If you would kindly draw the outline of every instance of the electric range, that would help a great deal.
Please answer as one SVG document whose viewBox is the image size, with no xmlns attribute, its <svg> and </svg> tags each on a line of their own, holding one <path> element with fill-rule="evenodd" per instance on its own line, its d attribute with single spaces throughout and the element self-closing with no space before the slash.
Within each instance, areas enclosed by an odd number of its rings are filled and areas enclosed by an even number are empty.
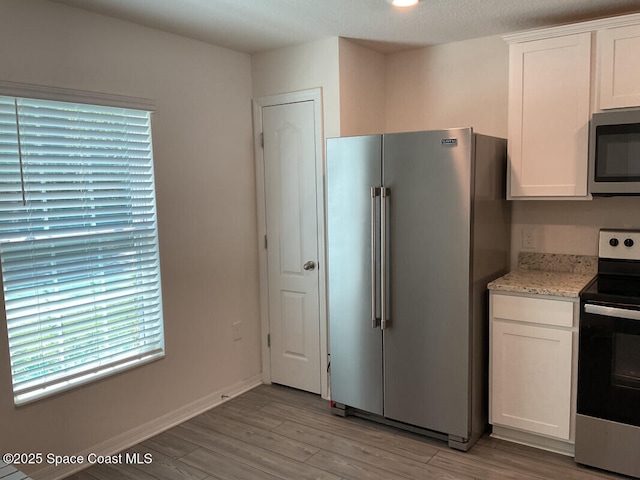
<svg viewBox="0 0 640 480">
<path fill-rule="evenodd" d="M 599 234 L 598 276 L 580 293 L 580 311 L 577 407 L 575 457 L 576 462 L 640 478 L 640 231 L 602 229 Z"/>
</svg>

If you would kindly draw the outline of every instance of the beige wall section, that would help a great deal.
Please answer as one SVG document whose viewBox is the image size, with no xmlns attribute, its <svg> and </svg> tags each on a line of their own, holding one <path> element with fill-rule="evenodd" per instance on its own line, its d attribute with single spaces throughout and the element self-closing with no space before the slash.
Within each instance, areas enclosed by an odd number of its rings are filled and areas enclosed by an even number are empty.
<svg viewBox="0 0 640 480">
<path fill-rule="evenodd" d="M 385 78 L 386 72 L 386 60 L 383 54 L 356 44 L 344 38 L 340 38 L 339 43 L 340 114 L 340 136 L 347 136 L 385 133 L 386 123 L 385 100 L 386 92 Z"/>
<path fill-rule="evenodd" d="M 476 132 L 502 137 L 507 136 L 508 46 L 500 37 L 486 37 L 472 40 L 406 51 L 388 55 L 386 64 L 387 100 L 386 110 L 387 120 L 386 131 L 391 132 L 435 129 L 472 126 Z"/>
<path fill-rule="evenodd" d="M 588 255 L 597 255 L 599 228 L 640 229 L 640 197 L 596 197 L 589 201 L 513 201 L 512 218 L 512 248 L 511 264 L 516 266 L 518 251 L 531 251 Z M 532 232 L 535 244 L 534 248 L 524 249 L 522 237 L 525 229 Z"/>
<path fill-rule="evenodd" d="M 328 39 L 280 49 L 273 50 L 252 55 L 251 60 L 251 70 L 253 86 L 253 98 L 258 99 L 267 96 L 322 87 L 323 104 L 324 134 L 326 138 L 340 135 L 340 102 L 338 52 L 338 37 L 333 37 Z"/>
<path fill-rule="evenodd" d="M 13 47 L 0 49 L 0 80 L 142 97 L 156 100 L 156 111 L 152 118 L 167 358 L 74 390 L 18 408 L 13 407 L 5 321 L 0 319 L 0 452 L 53 452 L 64 456 L 77 453 L 260 374 L 259 311 L 255 181 L 252 150 L 250 56 L 50 2 L 38 0 L 3 0 L 0 4 L 0 45 Z M 232 341 L 232 322 L 241 321 L 242 340 Z"/>
</svg>

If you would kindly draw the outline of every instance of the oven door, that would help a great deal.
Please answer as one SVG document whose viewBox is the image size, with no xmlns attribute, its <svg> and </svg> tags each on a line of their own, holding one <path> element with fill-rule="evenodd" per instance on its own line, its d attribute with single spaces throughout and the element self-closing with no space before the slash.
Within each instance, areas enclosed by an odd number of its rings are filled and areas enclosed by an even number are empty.
<svg viewBox="0 0 640 480">
<path fill-rule="evenodd" d="M 583 302 L 580 319 L 577 409 L 579 414 L 613 421 L 630 425 L 640 426 L 640 349 L 640 306 L 605 304 L 588 302 Z"/>
</svg>

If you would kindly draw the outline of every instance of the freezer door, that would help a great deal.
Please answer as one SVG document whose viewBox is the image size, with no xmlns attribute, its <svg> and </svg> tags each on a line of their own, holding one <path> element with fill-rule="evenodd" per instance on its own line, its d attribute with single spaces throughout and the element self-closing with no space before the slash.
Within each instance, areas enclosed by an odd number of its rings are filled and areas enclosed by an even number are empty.
<svg viewBox="0 0 640 480">
<path fill-rule="evenodd" d="M 471 151 L 472 133 L 469 128 L 452 130 L 384 135 L 383 183 L 390 191 L 387 207 L 389 221 L 386 227 L 389 251 L 388 276 L 390 299 L 389 325 L 384 331 L 384 415 L 389 418 L 467 439 L 469 430 L 469 353 L 471 177 Z"/>
<path fill-rule="evenodd" d="M 379 317 L 379 301 L 376 297 L 379 290 L 379 276 L 371 258 L 379 254 L 379 219 L 380 198 L 371 195 L 372 187 L 376 196 L 381 182 L 381 136 L 366 136 L 329 139 L 327 143 L 327 225 L 328 247 L 328 292 L 329 296 L 331 399 L 342 404 L 381 415 L 383 411 L 382 378 L 382 340 L 381 331 L 372 317 Z"/>
</svg>

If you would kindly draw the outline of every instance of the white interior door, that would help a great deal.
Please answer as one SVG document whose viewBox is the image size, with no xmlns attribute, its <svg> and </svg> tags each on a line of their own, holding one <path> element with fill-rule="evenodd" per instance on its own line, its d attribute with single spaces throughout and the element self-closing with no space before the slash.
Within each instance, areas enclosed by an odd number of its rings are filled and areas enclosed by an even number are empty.
<svg viewBox="0 0 640 480">
<path fill-rule="evenodd" d="M 265 188 L 268 279 L 268 299 L 270 344 L 271 381 L 316 393 L 321 392 L 320 344 L 318 220 L 317 216 L 315 115 L 313 100 L 263 107 L 262 115 Z"/>
</svg>

